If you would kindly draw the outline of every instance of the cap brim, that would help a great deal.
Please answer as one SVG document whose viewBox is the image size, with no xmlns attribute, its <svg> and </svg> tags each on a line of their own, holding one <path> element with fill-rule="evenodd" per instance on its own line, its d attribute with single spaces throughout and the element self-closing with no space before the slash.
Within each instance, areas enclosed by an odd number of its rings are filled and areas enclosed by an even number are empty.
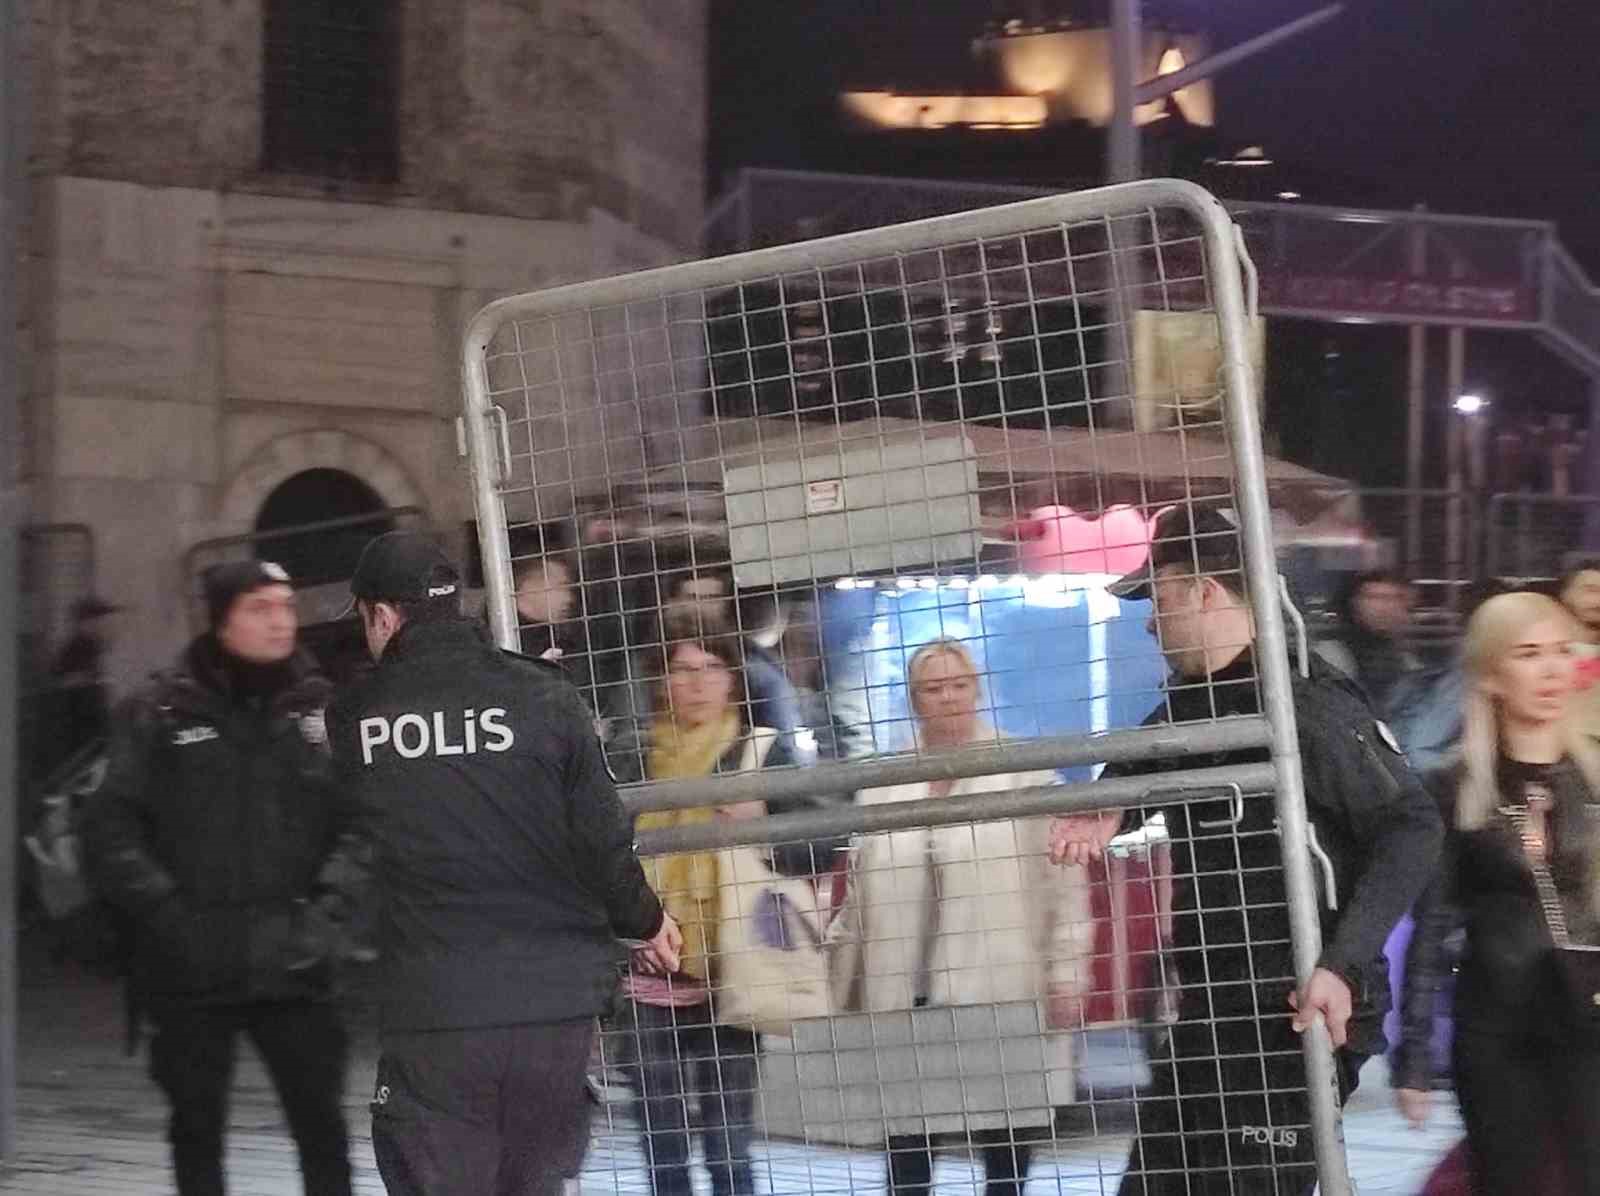
<svg viewBox="0 0 1600 1196">
<path fill-rule="evenodd" d="M 1126 600 L 1147 600 L 1151 598 L 1153 590 L 1153 572 L 1148 562 L 1138 569 L 1124 576 L 1106 587 L 1107 591 L 1116 598 Z"/>
</svg>

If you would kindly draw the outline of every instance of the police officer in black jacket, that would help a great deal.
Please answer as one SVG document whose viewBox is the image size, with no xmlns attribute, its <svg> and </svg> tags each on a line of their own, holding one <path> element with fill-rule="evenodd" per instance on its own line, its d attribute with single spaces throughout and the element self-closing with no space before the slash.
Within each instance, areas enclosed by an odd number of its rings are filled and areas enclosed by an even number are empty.
<svg viewBox="0 0 1600 1196">
<path fill-rule="evenodd" d="M 169 1135 L 180 1196 L 221 1196 L 227 1099 L 237 1036 L 247 1034 L 263 1059 L 281 1098 L 297 1146 L 307 1196 L 349 1196 L 351 1180 L 342 1103 L 348 1038 L 330 998 L 334 956 L 359 889 L 359 852 L 332 788 L 323 715 L 330 688 L 296 647 L 295 595 L 286 572 L 274 564 L 250 561 L 215 566 L 204 579 L 213 630 L 190 645 L 176 671 L 161 675 L 116 712 L 107 775 L 84 814 L 85 865 L 100 894 L 127 914 L 134 928 L 130 983 L 136 1003 L 154 1023 L 151 1072 L 171 1104 Z"/>
<path fill-rule="evenodd" d="M 1316 1178 L 1305 1074 L 1297 1034 L 1321 1014 L 1337 1050 L 1341 1097 L 1347 1097 L 1366 1058 L 1383 1047 L 1382 1021 L 1390 999 L 1383 943 L 1438 866 L 1443 830 L 1435 805 L 1355 687 L 1313 658 L 1310 678 L 1294 677 L 1294 701 L 1322 912 L 1323 954 L 1305 989 L 1296 992 L 1281 856 L 1272 801 L 1264 797 L 1176 802 L 1161 808 L 1173 844 L 1175 961 L 1182 991 L 1177 1024 L 1153 1065 L 1152 1091 L 1138 1103 L 1139 1132 L 1120 1191 L 1125 1196 L 1162 1193 L 1297 1196 L 1313 1191 Z M 1237 528 L 1218 511 L 1199 504 L 1171 508 L 1155 521 L 1150 561 L 1113 590 L 1121 596 L 1153 599 L 1153 627 L 1174 670 L 1165 701 L 1148 723 L 1193 723 L 1261 712 L 1254 657 L 1254 626 L 1244 592 Z M 1151 810 L 1057 819 L 1053 851 L 1063 862 L 1080 863 L 1099 856 L 1117 832 L 1140 825 Z M 1109 766 L 1103 775 L 1124 776 L 1157 769 L 1214 767 L 1266 759 L 1264 751 L 1176 759 L 1165 764 Z"/>
<path fill-rule="evenodd" d="M 589 709 L 555 666 L 497 650 L 480 625 L 460 615 L 458 572 L 431 541 L 417 533 L 393 532 L 368 545 L 351 585 L 377 669 L 339 697 L 329 713 L 329 733 L 340 782 L 347 786 L 373 843 L 380 898 L 382 1050 L 373 1105 L 373 1139 L 380 1172 L 393 1196 L 548 1193 L 579 1169 L 589 1134 L 586 1075 L 596 1016 L 609 1008 L 619 976 L 620 939 L 637 943 L 636 965 L 671 974 L 682 938 L 650 888 L 633 851 L 631 829 L 605 766 Z"/>
</svg>

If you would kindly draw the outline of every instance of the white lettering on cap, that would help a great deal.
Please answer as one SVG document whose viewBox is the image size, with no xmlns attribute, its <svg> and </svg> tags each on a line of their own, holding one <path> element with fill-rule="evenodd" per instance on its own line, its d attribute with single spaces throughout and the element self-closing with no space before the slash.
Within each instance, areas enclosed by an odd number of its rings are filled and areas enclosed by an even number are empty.
<svg viewBox="0 0 1600 1196">
<path fill-rule="evenodd" d="M 291 579 L 289 573 L 280 565 L 274 562 L 264 561 L 260 563 L 261 572 L 274 581 L 286 584 L 290 583 Z"/>
<path fill-rule="evenodd" d="M 427 591 L 427 597 L 432 598 L 445 596 L 453 594 L 457 592 L 457 587 L 453 584 L 441 586 L 430 586 Z"/>
</svg>

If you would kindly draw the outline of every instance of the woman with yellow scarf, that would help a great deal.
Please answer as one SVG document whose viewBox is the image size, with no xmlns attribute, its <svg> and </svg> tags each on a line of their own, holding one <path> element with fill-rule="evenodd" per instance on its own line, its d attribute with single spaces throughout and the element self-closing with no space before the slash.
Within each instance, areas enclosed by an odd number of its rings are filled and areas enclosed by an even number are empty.
<svg viewBox="0 0 1600 1196">
<path fill-rule="evenodd" d="M 641 1128 L 655 1196 L 691 1196 L 689 1126 L 700 1126 L 713 1196 L 752 1196 L 755 1187 L 750 1157 L 757 1079 L 755 1035 L 745 1028 L 715 1023 L 711 1003 L 720 915 L 718 852 L 701 851 L 643 860 L 648 876 L 684 935 L 681 969 L 672 977 L 631 973 L 625 981 L 626 1011 L 620 1020 L 622 1064 L 637 1095 L 635 1114 Z M 646 760 L 650 780 L 692 778 L 789 762 L 775 730 L 747 727 L 742 704 L 744 692 L 738 639 L 729 635 L 680 640 L 665 645 L 665 673 L 653 696 Z M 695 825 L 719 818 L 759 817 L 767 812 L 764 801 L 729 807 L 702 807 L 644 813 L 635 821 L 637 830 Z M 690 1118 L 691 1104 L 699 1105 L 699 1117 Z"/>
</svg>

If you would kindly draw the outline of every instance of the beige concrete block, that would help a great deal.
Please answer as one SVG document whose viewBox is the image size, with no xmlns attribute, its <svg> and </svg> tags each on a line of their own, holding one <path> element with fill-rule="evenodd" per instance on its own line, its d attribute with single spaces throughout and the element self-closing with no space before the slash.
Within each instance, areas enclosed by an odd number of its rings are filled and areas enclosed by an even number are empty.
<svg viewBox="0 0 1600 1196">
<path fill-rule="evenodd" d="M 323 278 L 285 277 L 261 274 L 230 274 L 224 281 L 223 354 L 224 392 L 231 398 L 318 403 L 348 406 L 428 409 L 435 399 L 436 356 L 442 350 L 431 291 L 424 287 Z"/>
<path fill-rule="evenodd" d="M 121 397 L 58 396 L 52 402 L 55 423 L 54 474 L 62 480 L 91 478 L 214 484 L 217 470 L 215 411 L 192 404 Z"/>
</svg>

